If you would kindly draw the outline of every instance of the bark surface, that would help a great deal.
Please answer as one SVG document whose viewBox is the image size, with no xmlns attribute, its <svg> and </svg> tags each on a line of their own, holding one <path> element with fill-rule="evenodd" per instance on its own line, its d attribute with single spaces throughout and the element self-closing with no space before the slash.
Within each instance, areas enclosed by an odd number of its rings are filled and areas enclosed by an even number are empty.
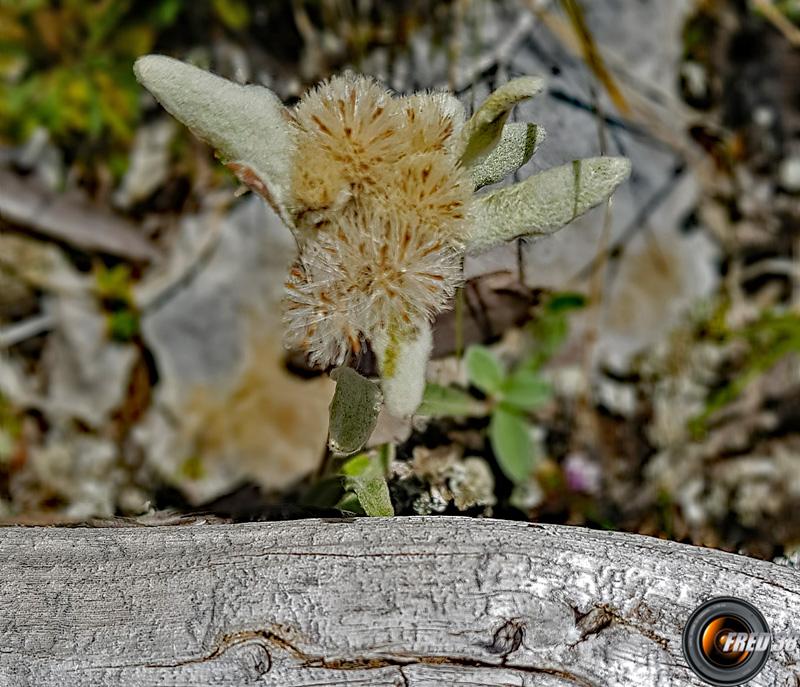
<svg viewBox="0 0 800 687">
<path fill-rule="evenodd" d="M 790 567 L 631 534 L 592 531 L 580 528 L 449 517 L 107 528 L 0 528 L 0 686 L 17 687 L 276 685 L 283 687 L 331 685 L 393 686 L 500 685 L 564 687 L 703 685 L 687 667 L 681 651 L 681 631 L 692 609 L 711 596 L 733 595 L 753 602 L 765 616 L 774 635 L 770 659 L 752 686 L 800 685 L 800 571 Z"/>
</svg>

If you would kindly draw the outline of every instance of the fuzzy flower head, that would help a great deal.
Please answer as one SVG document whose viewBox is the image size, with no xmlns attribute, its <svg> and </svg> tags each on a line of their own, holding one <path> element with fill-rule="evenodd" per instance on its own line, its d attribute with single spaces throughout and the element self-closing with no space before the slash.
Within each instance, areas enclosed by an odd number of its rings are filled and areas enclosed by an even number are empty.
<svg viewBox="0 0 800 687">
<path fill-rule="evenodd" d="M 606 198 L 630 173 L 627 159 L 607 157 L 581 160 L 537 174 L 521 182 L 477 195 L 478 188 L 498 182 L 527 162 L 545 135 L 537 124 L 506 123 L 513 105 L 541 91 L 544 81 L 533 76 L 514 79 L 493 93 L 468 120 L 460 101 L 445 92 L 395 96 L 370 77 L 348 74 L 334 77 L 308 92 L 293 109 L 286 109 L 266 87 L 237 85 L 181 62 L 162 56 L 146 56 L 136 61 L 136 75 L 166 109 L 214 147 L 238 178 L 266 199 L 295 235 L 299 253 L 288 277 L 285 302 L 287 344 L 304 349 L 312 362 L 324 366 L 341 363 L 369 342 L 377 354 L 386 404 L 393 413 L 406 416 L 415 410 L 423 395 L 425 366 L 431 350 L 431 321 L 448 304 L 460 279 L 463 256 L 521 236 L 550 234 Z"/>
<path fill-rule="evenodd" d="M 454 140 L 457 124 L 455 112 L 446 110 L 441 99 L 395 98 L 369 77 L 346 75 L 329 80 L 307 94 L 294 111 L 296 149 L 288 207 L 300 240 L 300 254 L 287 283 L 286 309 L 289 344 L 305 349 L 312 361 L 321 365 L 341 364 L 352 350 L 357 352 L 380 331 L 395 330 L 406 338 L 415 334 L 447 305 L 459 280 L 466 232 L 465 225 L 473 194 L 472 178 L 460 163 Z"/>
</svg>

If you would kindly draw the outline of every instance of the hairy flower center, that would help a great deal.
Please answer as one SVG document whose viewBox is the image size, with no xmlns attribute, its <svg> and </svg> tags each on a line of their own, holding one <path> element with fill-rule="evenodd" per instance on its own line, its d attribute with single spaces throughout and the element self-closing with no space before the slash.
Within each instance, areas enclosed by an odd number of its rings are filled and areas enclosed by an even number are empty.
<svg viewBox="0 0 800 687">
<path fill-rule="evenodd" d="M 322 364 L 341 363 L 351 349 L 360 349 L 359 342 L 390 326 L 412 330 L 444 308 L 460 278 L 460 256 L 472 192 L 471 181 L 448 146 L 456 124 L 433 97 L 393 98 L 376 83 L 364 77 L 336 77 L 305 96 L 296 109 L 297 155 L 292 182 L 291 212 L 298 228 L 300 255 L 288 283 L 286 305 L 290 344 L 306 348 L 312 361 Z"/>
</svg>

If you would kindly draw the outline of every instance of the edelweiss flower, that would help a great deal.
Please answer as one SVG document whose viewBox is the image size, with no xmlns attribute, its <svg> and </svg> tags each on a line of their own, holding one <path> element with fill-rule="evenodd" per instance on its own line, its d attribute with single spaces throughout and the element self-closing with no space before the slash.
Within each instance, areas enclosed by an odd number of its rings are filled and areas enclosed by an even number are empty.
<svg viewBox="0 0 800 687">
<path fill-rule="evenodd" d="M 406 416 L 415 410 L 423 395 L 425 366 L 431 351 L 431 321 L 446 306 L 460 280 L 463 254 L 525 235 L 551 233 L 603 200 L 628 176 L 630 165 L 626 159 L 606 157 L 582 160 L 543 172 L 515 185 L 476 195 L 474 190 L 502 179 L 527 161 L 545 135 L 536 124 L 505 124 L 513 105 L 541 91 L 544 81 L 535 77 L 516 78 L 491 95 L 468 121 L 459 100 L 446 93 L 429 93 L 397 98 L 370 77 L 348 74 L 334 77 L 308 92 L 292 110 L 284 107 L 273 93 L 264 87 L 238 85 L 163 55 L 139 58 L 135 67 L 137 77 L 171 113 L 218 150 L 230 170 L 272 205 L 297 238 L 298 258 L 289 275 L 285 302 L 288 345 L 303 347 L 312 362 L 325 366 L 342 363 L 368 341 L 378 356 L 385 402 L 393 413 Z"/>
<path fill-rule="evenodd" d="M 294 111 L 295 158 L 287 206 L 301 246 L 298 262 L 289 276 L 287 300 L 288 343 L 307 349 L 311 360 L 322 365 L 341 364 L 351 350 L 359 351 L 364 340 L 374 341 L 384 331 L 402 339 L 412 338 L 447 304 L 461 275 L 460 266 L 473 187 L 469 173 L 458 161 L 453 114 L 440 98 L 394 98 L 369 77 L 347 75 L 331 79 L 306 95 Z"/>
</svg>

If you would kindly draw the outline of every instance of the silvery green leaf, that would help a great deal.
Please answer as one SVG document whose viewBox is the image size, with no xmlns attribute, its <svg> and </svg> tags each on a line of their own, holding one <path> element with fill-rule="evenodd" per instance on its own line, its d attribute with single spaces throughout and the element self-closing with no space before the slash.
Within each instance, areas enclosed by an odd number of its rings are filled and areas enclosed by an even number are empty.
<svg viewBox="0 0 800 687">
<path fill-rule="evenodd" d="M 511 111 L 516 104 L 539 93 L 544 88 L 545 82 L 541 77 L 527 76 L 513 79 L 493 92 L 489 96 L 467 122 L 462 131 L 462 142 L 464 147 L 461 157 L 462 164 L 469 167 L 479 163 L 493 150 L 500 140 L 504 125 Z"/>
<path fill-rule="evenodd" d="M 342 473 L 345 478 L 345 487 L 350 491 L 354 492 L 360 505 L 368 516 L 379 517 L 388 517 L 393 516 L 394 512 L 386 480 L 386 470 L 393 450 L 391 446 L 386 445 L 377 452 L 366 453 L 360 454 L 348 460 L 342 467 Z"/>
<path fill-rule="evenodd" d="M 160 55 L 148 55 L 138 59 L 133 67 L 136 77 L 156 98 L 170 114 L 190 128 L 197 136 L 218 150 L 223 160 L 242 181 L 266 198 L 286 221 L 284 207 L 294 145 L 288 112 L 274 93 L 265 87 L 254 85 L 240 85 L 178 60 Z"/>
<path fill-rule="evenodd" d="M 488 349 L 479 345 L 473 345 L 468 348 L 465 358 L 468 376 L 471 383 L 488 395 L 494 395 L 500 391 L 505 377 L 505 371 L 496 356 Z"/>
<path fill-rule="evenodd" d="M 546 137 L 545 129 L 539 125 L 531 123 L 509 123 L 504 126 L 501 137 L 496 147 L 480 162 L 474 165 L 471 170 L 474 185 L 476 189 L 500 181 L 529 161 Z"/>
<path fill-rule="evenodd" d="M 428 384 L 425 389 L 422 403 L 417 411 L 418 415 L 430 417 L 479 417 L 487 414 L 487 405 L 460 389 L 433 384 Z"/>
<path fill-rule="evenodd" d="M 351 368 L 341 367 L 331 372 L 331 377 L 336 383 L 336 389 L 330 407 L 329 447 L 335 454 L 346 455 L 353 453 L 363 448 L 372 433 L 376 424 L 381 402 L 381 394 L 377 384 L 367 379 Z"/>
<path fill-rule="evenodd" d="M 599 157 L 581 160 L 542 172 L 513 185 L 489 192 L 477 198 L 473 233 L 468 242 L 468 251 L 476 251 L 526 235 L 542 235 L 551 234 L 604 200 L 630 175 L 630 162 L 627 158 L 613 157 Z"/>
<path fill-rule="evenodd" d="M 394 416 L 405 417 L 414 413 L 422 401 L 425 385 L 426 368 L 432 349 L 432 332 L 429 322 L 420 322 L 415 336 L 408 338 L 403 338 L 392 331 L 380 332 L 373 337 L 372 344 L 378 360 L 381 376 L 381 383 L 386 407 Z"/>
</svg>

